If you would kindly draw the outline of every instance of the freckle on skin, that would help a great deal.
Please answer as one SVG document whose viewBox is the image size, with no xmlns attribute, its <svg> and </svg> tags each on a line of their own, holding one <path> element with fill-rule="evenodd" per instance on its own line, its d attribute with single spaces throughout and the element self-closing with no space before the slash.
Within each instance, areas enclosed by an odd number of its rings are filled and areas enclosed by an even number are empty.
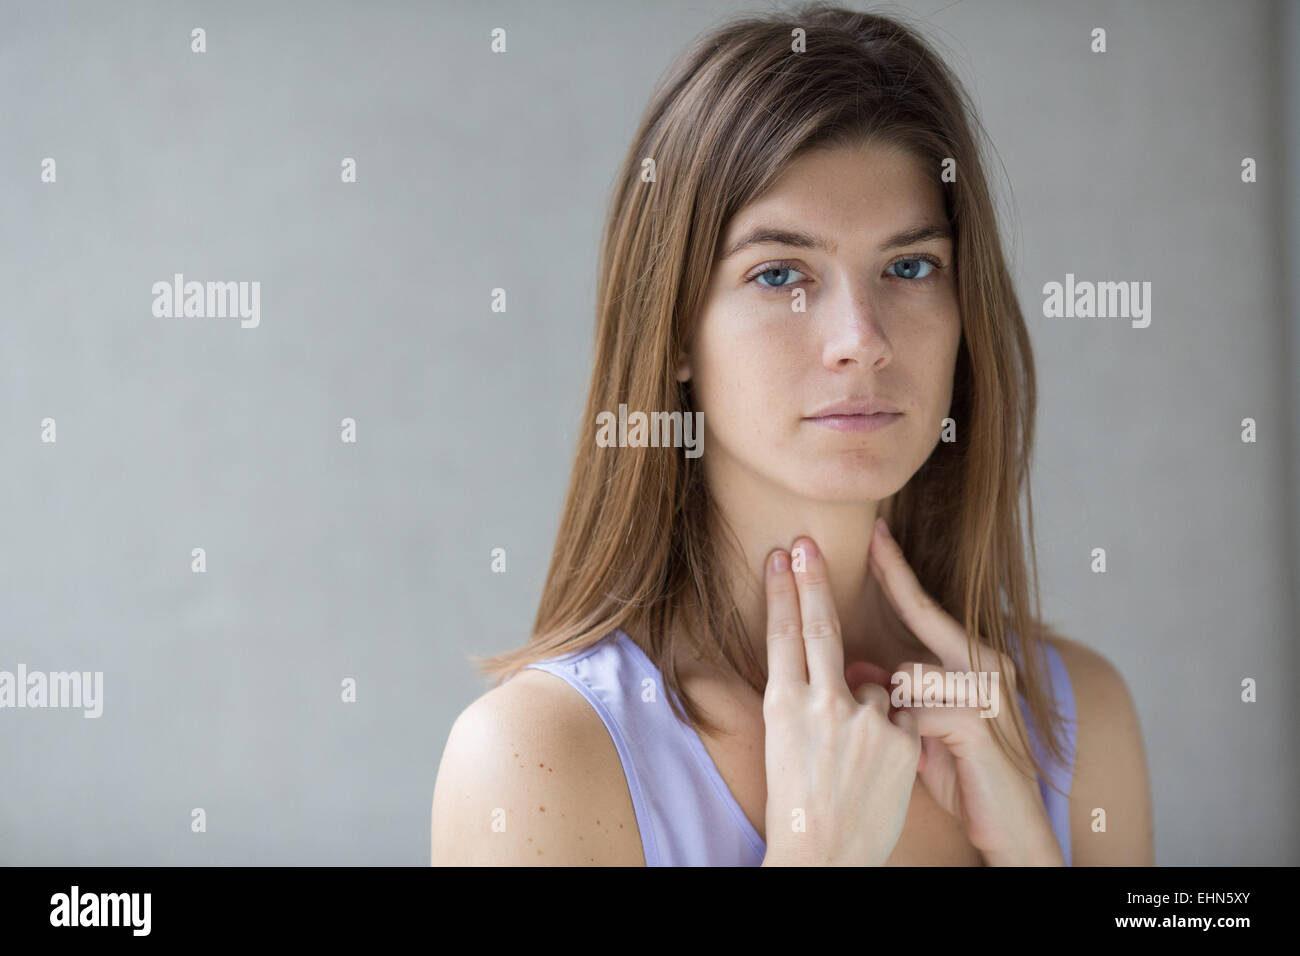
<svg viewBox="0 0 1300 956">
<path fill-rule="evenodd" d="M 545 812 L 545 807 L 543 806 L 539 806 L 539 810 L 542 812 Z"/>
</svg>

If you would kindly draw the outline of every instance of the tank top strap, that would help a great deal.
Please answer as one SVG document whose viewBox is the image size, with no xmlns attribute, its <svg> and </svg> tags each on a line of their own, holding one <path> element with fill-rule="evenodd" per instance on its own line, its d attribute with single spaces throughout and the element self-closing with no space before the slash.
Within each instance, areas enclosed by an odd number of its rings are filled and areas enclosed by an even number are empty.
<svg viewBox="0 0 1300 956">
<path fill-rule="evenodd" d="M 588 701 L 607 728 L 619 757 L 631 797 L 647 866 L 701 865 L 716 866 L 759 865 L 764 854 L 762 841 L 740 809 L 707 753 L 698 735 L 672 712 L 661 675 L 647 655 L 620 629 L 579 651 L 526 665 L 561 677 Z"/>
<path fill-rule="evenodd" d="M 1062 720 L 1061 742 L 1065 753 L 1065 762 L 1051 760 L 1045 741 L 1046 735 L 1035 723 L 1023 693 L 1018 694 L 1033 755 L 1047 773 L 1046 779 L 1041 772 L 1038 776 L 1039 791 L 1067 866 L 1072 864 L 1070 829 L 1069 796 L 1073 774 L 1077 735 L 1076 707 L 1072 683 L 1068 671 L 1058 650 L 1049 642 L 1043 645 L 1047 673 L 1058 712 Z M 1019 640 L 1013 631 L 1009 636 L 1014 659 L 1023 666 Z"/>
</svg>

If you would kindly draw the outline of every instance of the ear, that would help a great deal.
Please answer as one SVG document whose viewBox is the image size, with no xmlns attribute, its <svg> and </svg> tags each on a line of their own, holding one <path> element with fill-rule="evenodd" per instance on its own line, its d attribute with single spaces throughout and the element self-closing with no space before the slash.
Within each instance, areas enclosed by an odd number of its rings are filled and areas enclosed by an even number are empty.
<svg viewBox="0 0 1300 956">
<path fill-rule="evenodd" d="M 675 379 L 679 382 L 685 382 L 689 380 L 692 374 L 689 360 L 684 354 L 680 357 Z"/>
</svg>

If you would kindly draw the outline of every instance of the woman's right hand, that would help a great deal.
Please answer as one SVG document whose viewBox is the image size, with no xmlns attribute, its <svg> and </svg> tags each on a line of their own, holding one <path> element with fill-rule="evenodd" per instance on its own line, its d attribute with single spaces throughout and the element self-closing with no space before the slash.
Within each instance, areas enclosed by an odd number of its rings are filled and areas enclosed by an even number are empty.
<svg viewBox="0 0 1300 956">
<path fill-rule="evenodd" d="M 809 538 L 800 538 L 794 552 L 803 547 L 801 571 L 791 571 L 790 554 L 779 550 L 768 556 L 766 566 L 768 678 L 763 701 L 767 794 L 765 817 L 767 852 L 762 865 L 883 865 L 897 843 L 905 821 L 922 747 L 915 717 L 904 709 L 891 715 L 889 692 L 877 683 L 865 683 L 852 692 L 846 682 L 842 633 L 830 591 L 824 559 Z"/>
</svg>

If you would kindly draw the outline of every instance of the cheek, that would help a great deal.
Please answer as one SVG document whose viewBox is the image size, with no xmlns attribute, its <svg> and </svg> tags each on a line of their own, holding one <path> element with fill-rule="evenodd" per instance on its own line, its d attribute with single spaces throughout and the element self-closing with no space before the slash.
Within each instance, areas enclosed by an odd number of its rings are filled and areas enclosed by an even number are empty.
<svg viewBox="0 0 1300 956">
<path fill-rule="evenodd" d="M 770 322 L 760 328 L 757 321 L 745 322 L 741 316 L 712 322 L 698 341 L 694 366 L 695 391 L 698 409 L 703 412 L 714 433 L 761 434 L 774 432 L 783 415 L 789 417 L 792 397 L 798 396 L 794 340 L 772 331 Z"/>
<path fill-rule="evenodd" d="M 957 356 L 960 346 L 962 330 L 960 317 L 954 308 L 951 319 L 935 347 L 937 369 L 935 373 L 938 381 L 942 407 L 946 410 L 949 406 L 953 392 L 953 387 Z"/>
<path fill-rule="evenodd" d="M 939 401 L 950 394 L 961 333 L 961 323 L 955 305 L 917 316 L 913 320 L 901 325 L 893 338 L 896 349 L 895 359 L 906 354 L 908 366 L 913 370 L 909 377 L 914 377 L 924 392 Z"/>
</svg>

